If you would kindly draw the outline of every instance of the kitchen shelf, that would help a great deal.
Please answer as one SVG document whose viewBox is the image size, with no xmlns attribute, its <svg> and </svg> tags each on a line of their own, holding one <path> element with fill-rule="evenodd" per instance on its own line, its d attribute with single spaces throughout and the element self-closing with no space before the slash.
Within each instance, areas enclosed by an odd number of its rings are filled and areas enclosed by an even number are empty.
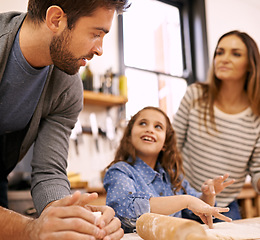
<svg viewBox="0 0 260 240">
<path fill-rule="evenodd" d="M 109 107 L 113 106 L 122 105 L 126 103 L 127 103 L 128 99 L 125 97 L 121 96 L 117 96 L 110 94 L 96 93 L 98 92 L 88 91 L 84 90 L 84 103 L 87 105 L 93 105 Z"/>
</svg>

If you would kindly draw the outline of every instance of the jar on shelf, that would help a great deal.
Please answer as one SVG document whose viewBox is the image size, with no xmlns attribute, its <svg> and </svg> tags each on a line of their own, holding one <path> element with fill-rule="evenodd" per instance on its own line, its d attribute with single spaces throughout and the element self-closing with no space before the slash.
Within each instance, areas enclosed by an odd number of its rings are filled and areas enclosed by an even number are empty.
<svg viewBox="0 0 260 240">
<path fill-rule="evenodd" d="M 86 65 L 84 72 L 82 74 L 82 79 L 84 91 L 85 90 L 93 91 L 93 74 L 89 66 L 89 65 L 90 64 Z"/>
</svg>

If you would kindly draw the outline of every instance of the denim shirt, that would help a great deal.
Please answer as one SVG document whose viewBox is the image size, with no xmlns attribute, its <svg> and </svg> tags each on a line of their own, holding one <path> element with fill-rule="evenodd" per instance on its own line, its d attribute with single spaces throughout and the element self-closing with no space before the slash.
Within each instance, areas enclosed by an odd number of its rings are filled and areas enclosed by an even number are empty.
<svg viewBox="0 0 260 240">
<path fill-rule="evenodd" d="M 175 195 L 172 189 L 169 175 L 158 162 L 154 170 L 139 158 L 137 158 L 135 163 L 133 166 L 124 161 L 118 162 L 110 167 L 106 173 L 104 179 L 104 186 L 107 192 L 106 204 L 114 209 L 117 217 L 121 220 L 122 226 L 125 232 L 132 232 L 135 228 L 137 218 L 145 213 L 150 212 L 150 205 L 149 200 L 151 197 L 170 196 Z M 188 194 L 200 198 L 201 194 L 191 187 L 187 180 L 184 179 L 182 185 Z M 181 217 L 181 211 L 180 211 L 170 215 L 176 217 Z M 182 189 L 175 193 L 177 195 L 181 195 L 185 194 Z M 131 161 L 131 157 L 127 160 Z"/>
</svg>

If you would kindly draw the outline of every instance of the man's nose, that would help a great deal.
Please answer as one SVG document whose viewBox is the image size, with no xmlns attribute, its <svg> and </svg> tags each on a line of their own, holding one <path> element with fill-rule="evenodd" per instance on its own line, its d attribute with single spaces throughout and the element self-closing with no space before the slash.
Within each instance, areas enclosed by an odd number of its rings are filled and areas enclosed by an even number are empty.
<svg viewBox="0 0 260 240">
<path fill-rule="evenodd" d="M 103 53 L 103 41 L 101 40 L 99 41 L 98 41 L 93 49 L 95 55 L 96 54 L 97 56 L 101 56 Z"/>
</svg>

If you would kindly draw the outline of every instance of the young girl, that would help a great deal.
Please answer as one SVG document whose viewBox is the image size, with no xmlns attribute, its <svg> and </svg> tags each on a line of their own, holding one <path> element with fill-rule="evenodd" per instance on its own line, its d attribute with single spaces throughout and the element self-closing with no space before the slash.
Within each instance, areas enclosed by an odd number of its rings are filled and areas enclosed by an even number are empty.
<svg viewBox="0 0 260 240">
<path fill-rule="evenodd" d="M 202 219 L 202 221 L 212 227 L 212 215 L 218 218 L 227 221 L 231 220 L 218 212 L 227 212 L 229 208 L 220 208 L 212 207 L 215 203 L 215 195 L 220 192 L 227 186 L 233 183 L 233 180 L 225 181 L 228 177 L 228 175 L 218 177 L 206 181 L 202 186 L 202 194 L 190 187 L 189 183 L 183 178 L 183 172 L 182 161 L 177 150 L 175 134 L 169 119 L 165 113 L 158 108 L 152 107 L 146 107 L 133 116 L 126 127 L 124 134 L 114 160 L 109 166 L 104 178 L 104 186 L 107 192 L 107 205 L 111 206 L 115 211 L 117 217 L 121 220 L 122 226 L 125 232 L 133 232 L 137 218 L 143 214 L 148 212 L 181 217 L 181 210 L 186 208 L 192 211 Z"/>
</svg>

